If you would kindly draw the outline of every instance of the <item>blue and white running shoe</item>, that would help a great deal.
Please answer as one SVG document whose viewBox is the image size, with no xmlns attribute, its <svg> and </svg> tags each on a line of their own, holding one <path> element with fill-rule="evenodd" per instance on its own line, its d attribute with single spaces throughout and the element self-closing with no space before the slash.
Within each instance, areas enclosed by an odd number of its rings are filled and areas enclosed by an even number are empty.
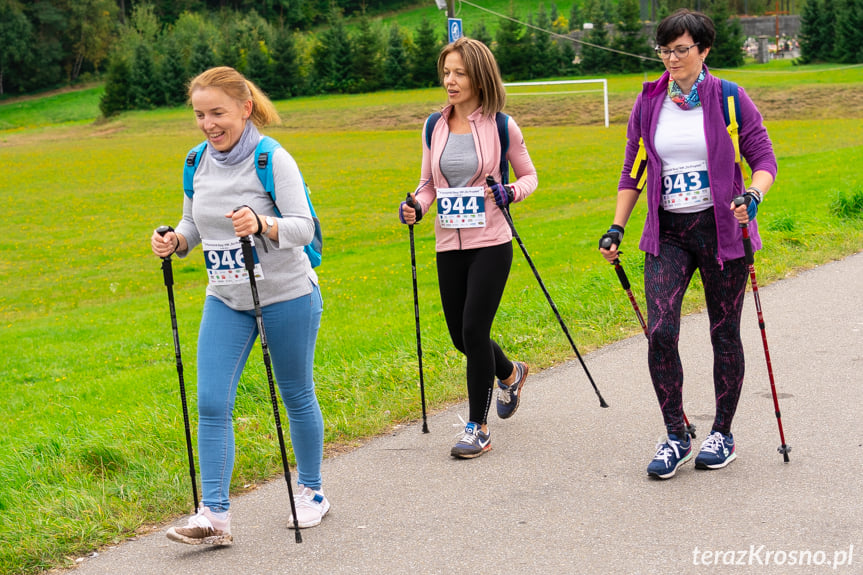
<svg viewBox="0 0 863 575">
<path fill-rule="evenodd" d="M 451 451 L 451 456 L 459 458 L 475 458 L 490 450 L 491 450 L 490 433 L 483 433 L 480 426 L 476 423 L 468 422 L 463 433 Z"/>
<path fill-rule="evenodd" d="M 501 380 L 497 379 L 498 392 L 496 405 L 498 416 L 502 419 L 506 419 L 514 415 L 519 405 L 521 390 L 525 382 L 528 375 L 529 369 L 526 363 L 515 361 L 516 379 L 511 385 L 504 384 Z"/>
<path fill-rule="evenodd" d="M 690 438 L 687 434 L 685 438 L 680 439 L 674 434 L 669 434 L 667 440 L 663 443 L 657 443 L 657 451 L 647 470 L 648 475 L 661 479 L 667 479 L 673 477 L 679 467 L 691 459 L 692 455 L 692 447 Z"/>
<path fill-rule="evenodd" d="M 698 469 L 716 469 L 723 468 L 736 458 L 736 447 L 732 434 L 726 435 L 714 430 L 702 444 L 700 451 L 695 460 L 695 467 Z"/>
</svg>

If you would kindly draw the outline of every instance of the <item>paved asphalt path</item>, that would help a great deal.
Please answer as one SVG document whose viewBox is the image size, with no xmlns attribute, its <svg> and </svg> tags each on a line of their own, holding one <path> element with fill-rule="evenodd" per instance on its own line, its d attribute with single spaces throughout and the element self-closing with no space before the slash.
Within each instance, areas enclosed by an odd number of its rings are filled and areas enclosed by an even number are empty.
<svg viewBox="0 0 863 575">
<path fill-rule="evenodd" d="M 282 478 L 233 500 L 233 546 L 222 548 L 184 546 L 166 540 L 165 528 L 103 551 L 79 564 L 74 575 L 296 574 L 560 574 L 863 573 L 863 334 L 863 257 L 861 253 L 759 289 L 786 439 L 793 448 L 787 465 L 777 451 L 780 441 L 753 298 L 748 293 L 743 318 L 747 366 L 746 379 L 734 426 L 739 458 L 721 471 L 702 471 L 687 463 L 671 481 L 650 480 L 644 471 L 664 430 L 647 370 L 645 337 L 633 337 L 584 356 L 590 372 L 610 407 L 602 409 L 577 360 L 530 375 L 518 413 L 506 422 L 490 416 L 493 450 L 479 459 L 463 461 L 450 459 L 449 452 L 467 409 L 463 403 L 429 418 L 429 435 L 416 423 L 324 462 L 325 489 L 333 507 L 320 527 L 304 531 L 301 545 L 286 527 L 288 512 L 287 489 Z M 712 359 L 706 312 L 685 317 L 680 340 L 685 373 L 685 408 L 690 420 L 698 426 L 696 448 L 707 435 L 713 418 Z"/>
</svg>

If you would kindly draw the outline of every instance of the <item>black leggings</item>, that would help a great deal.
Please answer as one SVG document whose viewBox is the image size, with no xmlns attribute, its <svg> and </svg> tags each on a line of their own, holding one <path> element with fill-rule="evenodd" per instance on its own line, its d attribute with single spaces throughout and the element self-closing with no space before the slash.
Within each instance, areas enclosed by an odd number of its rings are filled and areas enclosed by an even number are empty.
<svg viewBox="0 0 863 575">
<path fill-rule="evenodd" d="M 469 402 L 469 421 L 485 425 L 491 400 L 494 378 L 505 379 L 511 375 L 514 367 L 499 346 L 490 337 L 491 327 L 503 294 L 513 257 L 512 243 L 508 242 L 497 246 L 474 249 L 437 252 L 437 263 L 439 285 L 443 310 L 451 338 L 456 348 L 467 357 L 467 382 Z"/>
</svg>

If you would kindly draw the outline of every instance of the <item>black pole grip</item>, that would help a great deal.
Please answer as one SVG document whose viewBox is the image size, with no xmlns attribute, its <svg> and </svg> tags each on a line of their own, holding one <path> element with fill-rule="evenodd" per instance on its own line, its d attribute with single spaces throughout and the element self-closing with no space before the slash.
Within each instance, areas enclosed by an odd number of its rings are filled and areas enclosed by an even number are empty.
<svg viewBox="0 0 863 575">
<path fill-rule="evenodd" d="M 612 238 L 608 237 L 603 237 L 600 243 L 600 247 L 607 250 L 611 247 L 613 243 Z"/>
<path fill-rule="evenodd" d="M 754 253 L 752 249 L 751 241 L 748 230 L 748 224 L 739 224 L 742 231 L 744 251 L 745 253 L 745 261 L 747 265 L 754 265 Z M 743 196 L 736 196 L 733 201 L 736 206 L 747 205 L 747 198 Z"/>
<path fill-rule="evenodd" d="M 162 225 L 162 226 L 157 227 L 156 232 L 160 234 L 160 236 L 164 236 L 167 232 L 171 232 L 174 231 L 174 228 L 170 226 L 166 225 Z"/>
<path fill-rule="evenodd" d="M 240 240 L 244 262 L 244 266 L 249 274 L 250 278 L 250 281 L 254 282 L 254 256 L 251 243 L 249 236 L 242 236 Z"/>
</svg>

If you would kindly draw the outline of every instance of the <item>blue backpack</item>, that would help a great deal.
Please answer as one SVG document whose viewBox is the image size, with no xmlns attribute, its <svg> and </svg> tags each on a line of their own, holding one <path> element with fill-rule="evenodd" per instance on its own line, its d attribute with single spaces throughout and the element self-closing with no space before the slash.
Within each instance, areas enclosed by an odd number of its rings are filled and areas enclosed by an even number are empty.
<svg viewBox="0 0 863 575">
<path fill-rule="evenodd" d="M 508 122 L 509 116 L 501 112 L 497 112 L 495 117 L 501 146 L 501 158 L 500 163 L 501 183 L 506 184 L 509 182 L 509 165 L 506 157 L 509 145 L 508 126 Z M 426 145 L 430 150 L 432 132 L 436 124 L 443 115 L 439 112 L 435 112 L 430 115 L 426 122 Z"/>
<path fill-rule="evenodd" d="M 256 173 L 261 183 L 274 202 L 276 216 L 281 217 L 280 211 L 275 204 L 275 189 L 272 164 L 269 157 L 281 145 L 274 139 L 265 135 L 255 149 L 256 165 Z M 307 184 L 301 175 L 308 204 L 315 227 L 314 238 L 304 249 L 312 267 L 318 267 L 322 261 L 322 232 L 320 222 L 312 205 Z M 207 144 L 206 141 L 194 147 L 188 154 L 184 166 L 183 180 L 185 195 L 191 198 L 194 192 L 193 185 L 194 175 Z"/>
</svg>

